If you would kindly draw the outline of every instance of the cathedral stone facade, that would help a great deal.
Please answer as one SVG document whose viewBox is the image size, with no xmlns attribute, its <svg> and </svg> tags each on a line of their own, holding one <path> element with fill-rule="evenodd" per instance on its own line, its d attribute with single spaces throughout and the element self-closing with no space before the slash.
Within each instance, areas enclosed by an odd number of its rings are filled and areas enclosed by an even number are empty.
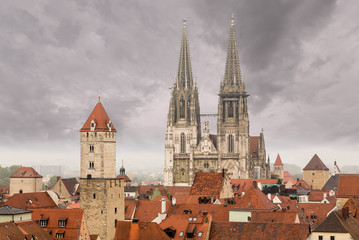
<svg viewBox="0 0 359 240">
<path fill-rule="evenodd" d="M 198 96 L 198 89 L 192 75 L 191 64 L 186 22 L 184 21 L 177 78 L 172 88 L 167 124 L 165 152 L 164 184 L 182 186 L 192 185 L 195 172 L 216 172 L 227 171 L 231 178 L 269 178 L 269 163 L 266 163 L 266 153 L 263 132 L 258 136 L 253 137 L 249 136 L 249 119 L 247 105 L 247 94 L 240 70 L 234 20 L 232 16 L 228 45 L 227 57 L 224 77 L 220 84 L 218 104 L 217 129 L 217 135 L 210 134 L 208 121 L 204 122 L 202 137 L 201 130 L 200 107 Z"/>
</svg>

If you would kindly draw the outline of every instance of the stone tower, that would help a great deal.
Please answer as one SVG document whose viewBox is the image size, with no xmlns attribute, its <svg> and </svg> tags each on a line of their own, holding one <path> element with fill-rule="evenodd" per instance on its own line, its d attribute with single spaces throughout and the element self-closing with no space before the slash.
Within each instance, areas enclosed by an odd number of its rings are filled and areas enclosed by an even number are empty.
<svg viewBox="0 0 359 240">
<path fill-rule="evenodd" d="M 89 229 L 91 229 L 91 235 L 99 235 L 101 239 L 105 239 L 110 240 L 114 239 L 117 221 L 124 220 L 124 184 L 123 179 L 116 179 L 116 132 L 117 132 L 109 118 L 100 100 L 97 104 L 80 131 L 81 137 L 81 175 L 80 182 L 81 208 L 85 209 L 85 214 Z"/>
<path fill-rule="evenodd" d="M 274 164 L 274 171 L 273 173 L 279 177 L 279 178 L 283 180 L 284 174 L 284 167 L 280 156 L 278 153 L 276 160 Z"/>
<path fill-rule="evenodd" d="M 329 170 L 328 168 L 317 155 L 316 153 L 309 162 L 303 169 L 303 180 L 313 189 L 322 189 L 322 188 L 328 180 L 329 178 Z"/>
<path fill-rule="evenodd" d="M 219 152 L 218 162 L 220 167 L 228 170 L 231 178 L 249 178 L 250 174 L 249 149 L 250 145 L 249 126 L 249 120 L 247 108 L 247 97 L 249 96 L 246 91 L 244 82 L 243 82 L 240 69 L 234 22 L 234 19 L 232 15 L 229 37 L 227 55 L 224 78 L 221 82 L 220 86 L 218 106 L 218 118 L 217 123 L 218 139 L 217 143 Z"/>
<path fill-rule="evenodd" d="M 193 153 L 199 142 L 201 135 L 200 111 L 197 86 L 193 79 L 192 72 L 186 22 L 184 19 L 180 53 L 177 77 L 175 82 L 172 87 L 171 97 L 168 115 L 166 136 L 165 155 L 164 184 L 169 186 L 173 185 L 174 181 L 179 185 L 186 185 L 191 184 L 193 177 Z"/>
</svg>

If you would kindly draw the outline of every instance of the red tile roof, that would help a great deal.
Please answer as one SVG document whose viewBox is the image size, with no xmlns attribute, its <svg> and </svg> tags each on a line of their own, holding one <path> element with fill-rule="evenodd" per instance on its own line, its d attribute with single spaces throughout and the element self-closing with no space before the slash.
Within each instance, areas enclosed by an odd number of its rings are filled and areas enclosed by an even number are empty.
<svg viewBox="0 0 359 240">
<path fill-rule="evenodd" d="M 64 237 L 67 239 L 79 239 L 80 231 L 82 227 L 82 224 L 84 216 L 84 209 L 33 209 L 32 218 L 36 223 L 40 224 L 40 220 L 47 219 L 47 225 L 44 229 L 48 231 L 51 231 L 51 235 L 56 239 L 56 234 L 59 230 L 63 230 L 65 234 Z M 66 220 L 65 227 L 59 227 L 59 220 Z"/>
<path fill-rule="evenodd" d="M 159 227 L 157 223 L 153 222 L 144 222 L 134 223 L 127 221 L 118 221 L 116 229 L 115 240 L 155 240 L 153 239 L 160 240 L 170 240 L 170 239 L 165 232 L 164 233 L 160 227 Z"/>
<path fill-rule="evenodd" d="M 280 156 L 278 152 L 278 154 L 276 160 L 274 164 L 274 166 L 283 166 L 283 164 Z"/>
<path fill-rule="evenodd" d="M 326 166 L 318 156 L 316 153 L 311 160 L 309 162 L 303 169 L 304 170 L 326 170 L 330 171 L 329 170 Z"/>
<path fill-rule="evenodd" d="M 21 193 L 15 194 L 8 199 L 3 205 L 7 205 L 19 208 L 25 209 L 46 208 L 59 208 L 47 192 L 35 192 L 33 193 Z"/>
<path fill-rule="evenodd" d="M 210 234 L 210 240 L 226 240 L 239 239 L 254 240 L 265 239 L 286 240 L 290 240 L 294 239 L 299 240 L 305 240 L 309 234 L 309 228 L 308 224 L 298 224 L 276 223 L 258 223 L 250 222 L 246 223 L 240 222 L 213 222 L 211 227 Z"/>
<path fill-rule="evenodd" d="M 161 213 L 161 201 L 155 200 L 135 200 L 137 205 L 135 212 L 134 218 L 138 218 L 140 222 L 150 222 L 158 216 L 158 213 Z M 170 205 L 170 201 L 166 201 L 166 209 L 168 209 Z"/>
<path fill-rule="evenodd" d="M 252 185 L 253 187 L 253 182 L 257 182 L 257 184 L 275 184 L 279 181 L 276 179 L 231 179 L 231 183 L 233 187 L 233 189 L 235 196 L 241 196 L 242 194 L 242 192 L 246 192 Z"/>
<path fill-rule="evenodd" d="M 336 207 L 336 203 L 331 203 L 327 204 L 321 203 L 296 203 L 295 206 L 289 210 L 293 210 L 297 211 L 299 216 L 302 217 L 308 221 L 317 224 L 319 224 L 327 217 L 328 213 Z M 311 217 L 311 216 L 315 216 L 316 217 Z"/>
<path fill-rule="evenodd" d="M 91 121 L 94 120 L 96 124 L 95 131 L 97 131 L 108 132 L 109 130 L 107 125 L 110 121 L 110 119 L 107 114 L 101 102 L 99 101 L 92 112 L 83 126 L 80 131 L 83 132 L 90 131 L 91 127 Z M 112 123 L 111 130 L 112 132 L 116 132 L 116 130 Z"/>
<path fill-rule="evenodd" d="M 115 178 L 120 178 L 124 179 L 124 182 L 132 182 L 130 178 L 126 175 L 119 175 Z"/>
<path fill-rule="evenodd" d="M 223 180 L 222 173 L 215 173 L 197 172 L 194 179 L 194 182 L 191 189 L 190 194 L 193 195 L 209 195 L 213 194 L 215 196 L 219 196 L 221 192 L 223 185 Z"/>
<path fill-rule="evenodd" d="M 10 178 L 42 178 L 42 176 L 38 173 L 31 167 L 20 167 L 17 171 L 10 176 Z"/>
<path fill-rule="evenodd" d="M 352 198 L 349 198 L 347 202 L 344 204 L 343 208 L 348 207 L 349 209 L 349 211 L 355 219 L 359 221 L 359 198 L 355 197 L 350 197 Z"/>
<path fill-rule="evenodd" d="M 137 201 L 135 200 L 127 200 L 126 198 L 125 203 L 125 220 L 131 220 L 134 215 L 134 212 L 136 208 L 136 205 Z"/>
<path fill-rule="evenodd" d="M 251 187 L 250 187 L 246 193 L 240 198 L 238 202 L 235 206 L 234 210 L 240 210 L 244 209 L 253 210 L 274 210 L 279 208 L 276 204 L 272 203 L 264 194 L 262 191 L 257 188 Z"/>
<path fill-rule="evenodd" d="M 274 211 L 272 212 L 254 212 L 252 213 L 251 222 L 266 222 L 285 223 L 296 223 L 296 220 L 299 220 L 297 212 L 281 211 Z"/>
<path fill-rule="evenodd" d="M 302 179 L 298 180 L 300 181 L 296 181 L 295 186 L 299 189 L 309 190 L 311 189 L 309 185 Z"/>
<path fill-rule="evenodd" d="M 258 157 L 258 152 L 259 138 L 261 137 L 257 136 L 253 136 L 251 137 L 250 138 L 250 155 L 253 157 Z"/>
<path fill-rule="evenodd" d="M 53 239 L 47 232 L 34 222 L 32 221 L 23 221 L 19 222 L 4 222 L 0 223 L 0 239 L 3 240 L 9 240 L 7 239 L 13 240 L 17 240 L 32 239 L 43 240 L 53 240 Z"/>
<path fill-rule="evenodd" d="M 340 174 L 339 177 L 338 184 L 337 197 L 342 198 L 354 197 L 358 197 L 359 195 L 359 174 Z"/>
<path fill-rule="evenodd" d="M 296 184 L 296 182 L 292 177 L 288 171 L 283 171 L 283 179 L 284 183 L 286 183 L 290 181 L 293 183 L 294 186 Z"/>
</svg>

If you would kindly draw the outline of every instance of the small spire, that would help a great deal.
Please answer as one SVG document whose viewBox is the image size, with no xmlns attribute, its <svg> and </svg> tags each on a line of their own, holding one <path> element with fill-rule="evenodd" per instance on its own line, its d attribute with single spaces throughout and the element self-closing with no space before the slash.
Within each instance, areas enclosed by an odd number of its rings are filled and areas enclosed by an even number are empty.
<svg viewBox="0 0 359 240">
<path fill-rule="evenodd" d="M 231 27 L 234 27 L 234 13 L 232 13 L 231 22 Z"/>
<path fill-rule="evenodd" d="M 101 100 L 101 96 L 99 94 L 98 99 L 100 103 Z"/>
</svg>

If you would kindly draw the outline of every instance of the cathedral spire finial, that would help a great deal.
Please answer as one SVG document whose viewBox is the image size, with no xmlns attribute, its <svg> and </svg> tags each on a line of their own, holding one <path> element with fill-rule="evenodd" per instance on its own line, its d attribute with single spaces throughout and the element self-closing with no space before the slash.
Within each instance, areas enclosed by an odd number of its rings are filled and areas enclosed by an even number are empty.
<svg viewBox="0 0 359 240">
<path fill-rule="evenodd" d="M 188 39 L 186 19 L 183 19 L 183 27 L 181 45 L 179 63 L 178 67 L 177 80 L 177 84 L 179 88 L 191 88 L 193 85 L 192 69 L 191 67 L 190 52 L 189 48 Z"/>
</svg>

